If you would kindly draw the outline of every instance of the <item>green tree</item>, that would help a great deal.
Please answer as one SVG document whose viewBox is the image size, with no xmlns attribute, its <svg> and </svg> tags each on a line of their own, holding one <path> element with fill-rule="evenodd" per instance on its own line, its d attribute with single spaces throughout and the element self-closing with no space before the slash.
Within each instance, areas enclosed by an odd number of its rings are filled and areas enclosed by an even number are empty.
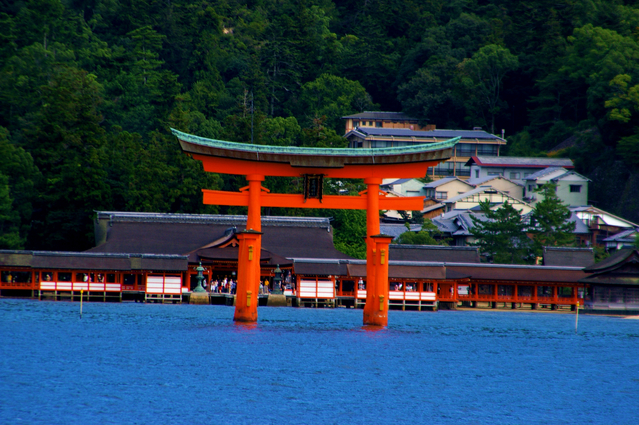
<svg viewBox="0 0 639 425">
<path fill-rule="evenodd" d="M 0 126 L 0 157 L 4 158 L 0 163 L 0 174 L 6 181 L 6 188 L 9 192 L 4 194 L 5 187 L 3 186 L 2 202 L 4 206 L 2 210 L 3 222 L 1 226 L 0 234 L 5 233 L 9 236 L 4 239 L 4 248 L 16 249 L 25 247 L 25 243 L 30 230 L 34 205 L 38 198 L 37 187 L 40 183 L 42 177 L 39 170 L 35 167 L 32 156 L 22 148 L 14 145 L 9 139 L 9 132 Z"/>
<path fill-rule="evenodd" d="M 405 224 L 408 230 L 400 235 L 394 243 L 403 244 L 430 245 L 443 245 L 447 246 L 450 239 L 443 238 L 443 234 L 435 224 L 429 218 L 424 218 L 422 228 L 417 232 L 410 231 L 410 223 Z"/>
<path fill-rule="evenodd" d="M 324 125 L 325 115 L 314 119 L 310 128 L 304 128 L 302 131 L 302 145 L 309 147 L 323 147 L 336 148 L 345 147 L 347 144 L 347 140 L 345 137 L 338 135 L 334 129 L 328 128 Z"/>
<path fill-rule="evenodd" d="M 501 110 L 503 101 L 501 97 L 502 82 L 507 73 L 518 68 L 519 64 L 517 57 L 506 48 L 498 45 L 491 44 L 483 47 L 469 59 L 464 60 L 460 65 L 461 70 L 464 75 L 463 81 L 468 90 L 470 100 L 473 104 L 469 109 L 488 112 L 490 119 L 485 121 L 490 124 L 491 133 L 494 133 L 496 115 Z"/>
<path fill-rule="evenodd" d="M 20 237 L 20 218 L 17 212 L 13 208 L 13 200 L 10 195 L 9 178 L 0 173 L 0 249 L 22 249 L 24 246 L 24 239 Z"/>
<path fill-rule="evenodd" d="M 331 214 L 334 218 L 333 226 L 335 231 L 334 240 L 334 245 L 339 251 L 352 257 L 362 259 L 366 258 L 366 245 L 365 241 L 366 235 L 366 211 L 360 210 L 331 210 Z"/>
<path fill-rule="evenodd" d="M 323 74 L 317 79 L 302 85 L 299 103 L 301 110 L 305 111 L 307 127 L 314 119 L 325 116 L 324 124 L 327 128 L 335 130 L 339 135 L 345 127 L 340 117 L 365 110 L 374 110 L 378 105 L 373 104 L 370 96 L 359 82 L 328 74 Z"/>
<path fill-rule="evenodd" d="M 480 251 L 487 256 L 493 263 L 520 264 L 531 262 L 531 241 L 526 235 L 527 226 L 523 219 L 522 214 L 507 202 L 495 210 L 491 209 L 491 205 L 489 200 L 479 202 L 480 214 L 471 214 L 473 225 L 471 232 L 476 239 L 474 245 L 479 247 Z"/>
<path fill-rule="evenodd" d="M 556 192 L 557 184 L 548 183 L 535 190 L 543 199 L 536 203 L 533 210 L 530 215 L 530 226 L 529 230 L 533 237 L 535 251 L 538 256 L 542 255 L 544 246 L 573 246 L 575 242 L 574 228 L 575 230 L 575 222 L 569 221 L 571 213 L 568 207 L 557 197 Z"/>
</svg>

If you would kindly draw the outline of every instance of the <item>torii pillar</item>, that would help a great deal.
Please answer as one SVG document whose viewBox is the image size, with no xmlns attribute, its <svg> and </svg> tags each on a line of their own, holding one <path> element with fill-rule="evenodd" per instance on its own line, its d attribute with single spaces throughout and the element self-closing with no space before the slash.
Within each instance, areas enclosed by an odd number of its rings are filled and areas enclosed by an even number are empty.
<svg viewBox="0 0 639 425">
<path fill-rule="evenodd" d="M 234 320 L 241 322 L 256 322 L 260 275 L 261 234 L 261 203 L 260 196 L 262 188 L 261 183 L 266 178 L 262 175 L 252 174 L 246 176 L 248 183 L 248 204 L 247 225 L 245 230 L 238 233 L 239 246 L 238 259 L 238 275 L 237 282 Z"/>
<path fill-rule="evenodd" d="M 367 178 L 363 181 L 367 184 L 367 235 L 366 239 L 367 253 L 366 270 L 367 274 L 366 293 L 366 303 L 364 309 L 363 325 L 382 326 L 387 326 L 388 320 L 388 296 L 389 292 L 388 279 L 388 246 L 393 238 L 380 234 L 379 203 L 379 186 L 382 182 L 382 178 Z"/>
<path fill-rule="evenodd" d="M 247 228 L 239 233 L 238 277 L 234 320 L 241 322 L 257 322 L 257 311 L 260 270 L 261 232 L 261 207 L 317 208 L 334 209 L 365 209 L 367 213 L 367 300 L 364 312 L 364 325 L 386 326 L 388 307 L 388 246 L 392 238 L 380 233 L 379 210 L 422 210 L 424 197 L 389 198 L 378 190 L 384 176 L 401 178 L 410 177 L 424 177 L 428 168 L 451 157 L 452 149 L 460 138 L 442 142 L 395 148 L 375 149 L 339 149 L 305 148 L 250 145 L 203 138 L 172 130 L 179 140 L 183 151 L 202 163 L 205 171 L 210 172 L 245 175 L 249 185 L 238 192 L 203 190 L 203 200 L 205 204 L 248 207 Z M 350 179 L 363 177 L 367 187 L 366 196 L 322 196 L 322 182 L 325 177 Z M 273 194 L 261 185 L 266 176 L 305 177 L 304 194 Z"/>
</svg>

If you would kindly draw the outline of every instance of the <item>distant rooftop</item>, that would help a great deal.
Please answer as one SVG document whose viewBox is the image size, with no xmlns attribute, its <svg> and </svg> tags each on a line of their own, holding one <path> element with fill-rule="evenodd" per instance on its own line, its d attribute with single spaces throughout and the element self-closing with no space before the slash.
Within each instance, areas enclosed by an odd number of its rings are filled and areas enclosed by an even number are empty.
<svg viewBox="0 0 639 425">
<path fill-rule="evenodd" d="M 435 188 L 455 180 L 468 184 L 469 183 L 457 177 L 446 177 L 448 178 L 443 178 L 426 184 L 425 183 L 424 188 Z"/>
<path fill-rule="evenodd" d="M 456 137 L 460 137 L 463 139 L 504 140 L 499 137 L 482 130 L 446 130 L 446 129 L 422 131 L 403 128 L 389 128 L 367 127 L 358 127 L 348 133 L 359 133 L 363 136 L 402 137 L 410 137 L 435 140 L 438 139 L 448 139 Z"/>
<path fill-rule="evenodd" d="M 570 169 L 574 168 L 574 165 L 571 159 L 565 158 L 549 158 L 527 157 L 512 157 L 502 156 L 498 157 L 488 156 L 472 156 L 465 165 L 477 164 L 486 167 L 505 167 L 536 168 L 559 167 Z"/>
<path fill-rule="evenodd" d="M 135 222 L 158 223 L 186 223 L 209 224 L 221 224 L 231 226 L 242 226 L 246 225 L 247 215 L 192 214 L 180 214 L 137 212 L 103 211 L 96 211 L 99 220 L 108 220 L 112 222 Z M 302 227 L 319 227 L 326 228 L 330 227 L 330 218 L 318 217 L 299 217 L 277 216 L 262 216 L 261 221 L 263 226 Z"/>
<path fill-rule="evenodd" d="M 552 166 L 554 167 L 549 167 L 535 172 L 524 179 L 525 180 L 535 180 L 542 177 L 557 171 L 559 171 L 563 170 L 564 172 L 568 170 L 562 167 L 556 167 Z"/>
<path fill-rule="evenodd" d="M 517 182 L 500 175 L 495 176 L 491 175 L 492 176 L 486 176 L 478 178 L 469 178 L 466 182 L 471 185 L 478 186 L 488 182 L 496 179 L 505 180 L 509 182 L 518 186 L 522 186 L 522 184 L 518 183 Z"/>
<path fill-rule="evenodd" d="M 342 117 L 342 119 L 373 119 L 380 120 L 407 121 L 413 121 L 417 122 L 418 119 L 407 115 L 402 112 L 371 111 L 366 111 L 356 114 Z"/>
<path fill-rule="evenodd" d="M 401 178 L 403 179 L 398 179 L 391 182 L 382 184 L 381 186 L 389 186 L 401 184 L 405 183 L 409 181 L 413 180 L 413 178 Z"/>
</svg>

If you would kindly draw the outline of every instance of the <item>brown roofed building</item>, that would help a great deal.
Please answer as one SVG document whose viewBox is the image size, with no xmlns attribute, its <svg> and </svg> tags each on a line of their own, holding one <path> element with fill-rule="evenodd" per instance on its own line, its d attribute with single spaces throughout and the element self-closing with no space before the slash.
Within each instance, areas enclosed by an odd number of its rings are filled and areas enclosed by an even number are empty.
<svg viewBox="0 0 639 425">
<path fill-rule="evenodd" d="M 477 247 L 457 246 L 421 245 L 395 244 L 391 244 L 390 247 L 389 257 L 391 261 L 412 261 L 431 262 L 454 263 L 480 263 L 479 251 Z"/>
<path fill-rule="evenodd" d="M 559 247 L 543 247 L 543 265 L 549 266 L 586 267 L 594 263 L 594 252 L 592 248 Z"/>
<path fill-rule="evenodd" d="M 580 280 L 580 283 L 590 285 L 590 290 L 585 300 L 584 308 L 588 311 L 593 313 L 639 314 L 639 251 L 635 249 L 622 249 L 607 259 L 585 268 L 584 271 L 593 274 Z"/>
<path fill-rule="evenodd" d="M 210 257 L 214 254 L 211 249 L 233 248 L 232 240 L 236 231 L 242 230 L 246 223 L 246 216 L 170 214 L 111 212 L 99 212 L 95 223 L 96 235 L 96 247 L 89 252 L 132 253 L 176 254 L 187 255 L 202 249 L 204 254 Z M 264 216 L 262 220 L 262 249 L 280 258 L 321 258 L 346 259 L 350 257 L 338 251 L 333 244 L 333 232 L 328 218 L 286 217 L 272 217 Z M 224 257 L 232 258 L 232 254 L 220 254 Z"/>
</svg>

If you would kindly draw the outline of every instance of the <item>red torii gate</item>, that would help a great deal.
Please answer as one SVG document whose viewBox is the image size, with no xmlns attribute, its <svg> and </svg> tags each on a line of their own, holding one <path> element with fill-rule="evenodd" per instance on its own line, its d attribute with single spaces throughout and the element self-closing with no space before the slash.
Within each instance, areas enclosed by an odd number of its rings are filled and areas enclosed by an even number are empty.
<svg viewBox="0 0 639 425">
<path fill-rule="evenodd" d="M 203 190 L 205 204 L 249 207 L 246 229 L 238 233 L 239 245 L 235 321 L 257 322 L 257 299 L 260 275 L 261 226 L 261 207 L 317 208 L 336 209 L 367 209 L 367 296 L 364 312 L 364 325 L 386 326 L 388 321 L 388 247 L 392 237 L 380 234 L 379 210 L 422 210 L 424 197 L 388 198 L 379 188 L 383 177 L 410 178 L 425 176 L 428 168 L 451 157 L 453 148 L 460 137 L 441 142 L 402 147 L 371 149 L 299 148 L 245 144 L 202 138 L 172 129 L 173 134 L 179 139 L 182 150 L 193 158 L 202 162 L 205 172 L 245 175 L 249 185 L 235 192 Z M 323 196 L 322 183 L 324 178 L 363 178 L 368 189 L 357 196 Z M 261 186 L 266 176 L 304 177 L 304 194 L 276 194 Z"/>
</svg>

